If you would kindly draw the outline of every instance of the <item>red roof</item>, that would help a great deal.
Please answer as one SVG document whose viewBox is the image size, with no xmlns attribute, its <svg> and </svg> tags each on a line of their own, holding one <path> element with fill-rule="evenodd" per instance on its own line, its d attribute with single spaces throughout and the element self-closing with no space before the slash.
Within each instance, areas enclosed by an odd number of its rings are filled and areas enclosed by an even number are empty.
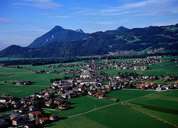
<svg viewBox="0 0 178 128">
<path fill-rule="evenodd" d="M 37 116 L 42 114 L 41 113 L 40 111 L 39 111 L 38 111 L 29 112 L 32 114 Z"/>
</svg>

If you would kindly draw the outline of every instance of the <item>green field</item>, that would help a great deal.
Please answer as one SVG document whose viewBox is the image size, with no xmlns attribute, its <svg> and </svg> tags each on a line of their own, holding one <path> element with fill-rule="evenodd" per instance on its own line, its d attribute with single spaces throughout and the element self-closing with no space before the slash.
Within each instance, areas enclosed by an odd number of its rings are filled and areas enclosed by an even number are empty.
<svg viewBox="0 0 178 128">
<path fill-rule="evenodd" d="M 60 72 L 58 73 L 38 74 L 36 74 L 32 71 L 37 71 L 41 70 L 52 71 L 48 66 L 33 66 L 29 65 L 27 66 L 23 66 L 24 68 L 22 69 L 18 69 L 14 67 L 0 67 L 0 94 L 3 95 L 11 95 L 19 97 L 27 96 L 32 94 L 36 92 L 38 92 L 42 89 L 46 88 L 46 87 L 50 86 L 50 79 L 58 78 L 63 79 L 65 79 L 63 78 L 69 75 L 65 75 L 63 67 L 59 67 L 54 70 L 56 70 Z M 29 80 L 35 83 L 31 84 L 33 85 L 27 86 L 17 86 L 12 84 L 13 80 L 14 82 L 16 80 Z M 67 70 L 73 69 L 77 70 L 79 68 L 77 67 L 68 67 L 64 69 Z"/>
<path fill-rule="evenodd" d="M 163 62 L 165 63 L 155 64 L 150 66 L 149 65 L 150 69 L 140 73 L 143 73 L 141 74 L 151 75 L 155 75 L 159 76 L 164 75 L 164 76 L 169 75 L 173 75 L 178 76 L 178 63 L 170 62 Z"/>
<path fill-rule="evenodd" d="M 47 127 L 52 128 L 119 128 L 128 128 L 132 127 L 137 128 L 178 128 L 178 90 L 174 90 L 163 92 L 159 92 L 139 90 L 134 89 L 130 90 L 123 89 L 125 90 L 113 91 L 106 95 L 110 98 L 99 100 L 93 97 L 87 96 L 80 97 L 69 100 L 72 102 L 72 109 L 61 111 L 56 109 L 52 109 L 44 108 L 45 112 L 54 114 L 64 118 L 56 122 L 48 125 Z M 28 96 L 32 94 L 50 86 L 50 79 L 57 78 L 63 79 L 68 76 L 64 72 L 67 70 L 78 70 L 81 68 L 78 66 L 61 66 L 56 63 L 53 67 L 49 67 L 49 65 L 40 66 L 36 66 L 26 65 L 22 69 L 18 69 L 14 67 L 0 67 L 0 95 L 11 95 L 15 96 L 20 97 Z M 171 62 L 165 62 L 158 64 L 150 65 L 149 70 L 143 71 L 137 71 L 138 74 L 149 75 L 171 75 L 178 76 L 178 64 Z M 34 82 L 31 86 L 16 86 L 11 83 L 16 80 L 30 80 Z M 119 74 L 119 73 L 123 73 L 123 71 L 112 68 L 110 69 L 104 69 L 101 71 L 111 76 L 115 76 Z M 31 71 L 38 71 L 40 70 L 51 71 L 50 73 L 46 74 L 36 74 Z M 131 70 L 126 70 L 125 72 L 134 72 Z M 118 99 L 118 102 L 117 102 L 111 99 Z M 55 69 L 58 73 L 53 72 Z"/>
<path fill-rule="evenodd" d="M 173 91 L 162 93 L 158 93 L 150 91 L 132 90 L 122 90 L 120 91 L 116 91 L 112 92 L 107 96 L 119 98 L 120 102 L 107 101 L 108 99 L 101 100 L 97 100 L 91 97 L 84 97 L 80 98 L 72 99 L 72 103 L 74 104 L 74 108 L 70 110 L 60 112 L 55 110 L 47 109 L 45 110 L 48 112 L 59 115 L 66 118 L 66 119 L 60 121 L 53 124 L 48 125 L 48 127 L 55 128 L 92 128 L 90 127 L 97 128 L 119 128 L 117 127 L 126 128 L 134 127 L 141 128 L 148 128 L 152 127 L 161 128 L 172 128 L 178 126 L 178 113 L 171 113 L 167 111 L 152 110 L 151 108 L 146 108 L 141 105 L 136 104 L 135 102 L 142 104 L 150 104 L 149 99 L 155 100 L 155 102 L 151 102 L 151 104 L 158 105 L 162 108 L 166 107 L 170 102 L 169 100 L 163 100 L 167 95 L 171 94 L 178 93 L 178 91 Z M 172 109 L 178 111 L 177 103 L 178 97 L 171 97 L 175 100 L 172 100 L 169 109 Z M 163 101 L 165 102 L 161 104 L 160 100 Z"/>
<path fill-rule="evenodd" d="M 48 74 L 39 74 L 41 75 L 35 74 L 29 71 L 24 69 L 6 68 L 0 68 L 0 93 L 3 94 L 7 94 L 16 96 L 20 97 L 25 96 L 27 96 L 34 93 L 35 92 L 37 92 L 46 87 L 49 86 L 50 82 L 50 78 L 57 77 L 59 76 Z M 35 83 L 29 86 L 17 86 L 12 84 L 12 80 L 13 81 L 16 80 L 30 80 L 34 82 Z M 5 80 L 8 83 L 4 83 Z"/>
<path fill-rule="evenodd" d="M 165 76 L 169 75 L 174 76 L 178 76 L 178 63 L 170 62 L 164 62 L 162 63 L 150 65 L 148 70 L 143 71 L 139 70 L 135 71 L 130 69 L 121 70 L 114 68 L 104 69 L 99 72 L 103 72 L 109 76 L 116 76 L 120 74 L 129 73 L 136 73 L 140 75 L 156 76 Z"/>
<path fill-rule="evenodd" d="M 20 97 L 27 96 L 34 93 L 35 92 L 37 92 L 49 86 L 50 84 L 50 79 L 54 78 L 58 78 L 63 79 L 66 77 L 72 77 L 74 77 L 69 74 L 68 76 L 64 73 L 67 70 L 78 70 L 81 68 L 77 66 L 68 66 L 62 67 L 64 66 L 58 66 L 57 64 L 52 66 L 56 67 L 54 68 L 48 66 L 50 65 L 38 66 L 30 66 L 32 65 L 22 66 L 24 67 L 23 69 L 19 69 L 12 67 L 6 68 L 8 67 L 0 67 L 0 94 L 7 94 L 16 96 Z M 150 67 L 149 70 L 143 71 L 137 71 L 136 73 L 144 75 L 155 75 L 159 76 L 164 75 L 172 75 L 177 76 L 178 74 L 178 65 L 177 63 L 169 62 L 163 62 L 165 63 L 155 64 L 148 67 Z M 116 76 L 120 73 L 121 73 L 136 72 L 132 70 L 127 70 L 121 71 L 123 70 L 117 70 L 113 68 L 109 69 L 104 69 L 101 71 L 110 76 Z M 17 80 L 30 80 L 34 82 L 34 84 L 30 86 L 16 86 L 12 84 L 13 83 L 11 82 Z M 36 74 L 31 71 L 38 71 L 36 70 L 41 70 L 50 71 L 50 73 L 48 74 Z M 160 83 L 163 81 L 156 81 L 154 82 Z M 53 73 L 54 70 L 58 72 L 59 73 Z M 83 62 L 77 62 L 78 63 L 85 63 Z M 76 62 L 74 63 L 73 64 L 77 63 Z"/>
</svg>

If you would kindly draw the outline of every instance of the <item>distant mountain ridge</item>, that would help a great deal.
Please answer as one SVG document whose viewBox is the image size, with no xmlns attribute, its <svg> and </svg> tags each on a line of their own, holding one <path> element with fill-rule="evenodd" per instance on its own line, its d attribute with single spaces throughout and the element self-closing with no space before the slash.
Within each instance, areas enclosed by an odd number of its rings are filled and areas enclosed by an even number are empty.
<svg viewBox="0 0 178 128">
<path fill-rule="evenodd" d="M 9 46 L 11 45 L 8 43 L 0 42 L 0 51 L 8 47 Z"/>
<path fill-rule="evenodd" d="M 89 34 L 85 33 L 81 30 L 77 30 L 65 29 L 59 26 L 55 26 L 52 30 L 43 35 L 35 40 L 27 47 L 11 46 L 5 49 L 0 52 L 0 56 L 7 57 L 29 57 L 34 58 L 39 57 L 37 58 L 54 57 L 65 57 L 86 56 L 99 55 L 117 53 L 124 51 L 152 51 L 156 49 L 160 50 L 167 50 L 171 51 L 174 50 L 178 50 L 178 24 L 174 25 L 162 26 L 153 26 L 142 28 L 137 28 L 129 29 L 122 26 L 114 30 L 110 30 L 103 32 L 101 31 Z"/>
<path fill-rule="evenodd" d="M 45 34 L 38 38 L 33 41 L 29 46 L 31 48 L 37 48 L 42 47 L 49 44 L 53 42 L 62 42 L 75 41 L 80 40 L 88 36 L 87 35 L 87 34 L 82 31 L 84 30 L 79 29 L 75 31 L 70 29 L 65 29 L 60 26 L 55 26 L 54 28 Z"/>
</svg>

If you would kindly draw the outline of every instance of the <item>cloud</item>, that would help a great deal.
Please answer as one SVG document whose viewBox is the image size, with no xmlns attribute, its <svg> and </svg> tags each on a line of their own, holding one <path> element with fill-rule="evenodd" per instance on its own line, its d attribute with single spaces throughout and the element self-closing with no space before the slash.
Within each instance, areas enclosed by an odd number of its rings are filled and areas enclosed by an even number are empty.
<svg viewBox="0 0 178 128">
<path fill-rule="evenodd" d="M 98 21 L 100 22 L 95 22 L 95 24 L 104 26 L 108 25 L 107 26 L 115 24 L 115 22 L 111 21 Z"/>
<path fill-rule="evenodd" d="M 157 3 L 157 1 L 155 0 L 146 0 L 144 1 L 132 3 L 128 3 L 120 6 L 114 7 L 112 7 L 108 9 L 101 10 L 101 12 L 106 13 L 111 13 L 122 12 L 128 10 L 140 8 L 147 6 L 151 4 Z"/>
<path fill-rule="evenodd" d="M 91 16 L 91 15 L 96 16 L 118 16 L 123 15 L 140 16 L 153 16 L 158 15 L 158 17 L 161 13 L 162 15 L 171 14 L 178 14 L 178 10 L 177 5 L 178 7 L 178 1 L 176 0 L 144 0 L 137 2 L 127 3 L 122 5 L 118 5 L 111 7 L 100 9 L 93 9 L 95 10 L 89 9 L 81 9 L 76 12 L 82 15 Z"/>
<path fill-rule="evenodd" d="M 163 12 L 166 13 L 164 12 L 169 12 L 169 13 L 176 8 L 170 3 L 175 3 L 175 0 L 160 0 L 162 1 L 154 0 L 145 0 L 143 1 L 137 2 L 124 4 L 124 5 L 113 7 L 101 10 L 101 13 L 104 15 L 117 15 L 134 14 L 136 16 L 141 16 L 148 15 L 146 16 L 151 15 L 149 16 L 154 15 L 155 15 L 159 13 L 159 14 Z"/>
<path fill-rule="evenodd" d="M 58 3 L 53 1 L 54 0 L 22 0 L 19 2 L 12 3 L 17 6 L 26 6 L 33 7 L 41 9 L 54 9 L 62 6 L 62 5 Z"/>
<path fill-rule="evenodd" d="M 0 18 L 0 24 L 7 24 L 11 22 L 11 20 L 7 18 L 1 17 Z"/>
<path fill-rule="evenodd" d="M 61 19 L 66 19 L 71 17 L 68 15 L 54 15 L 56 16 L 51 16 L 53 17 Z"/>
<path fill-rule="evenodd" d="M 152 23 L 151 26 L 165 26 L 170 25 L 177 24 L 177 22 L 173 20 L 169 20 L 171 21 L 164 21 Z"/>
</svg>

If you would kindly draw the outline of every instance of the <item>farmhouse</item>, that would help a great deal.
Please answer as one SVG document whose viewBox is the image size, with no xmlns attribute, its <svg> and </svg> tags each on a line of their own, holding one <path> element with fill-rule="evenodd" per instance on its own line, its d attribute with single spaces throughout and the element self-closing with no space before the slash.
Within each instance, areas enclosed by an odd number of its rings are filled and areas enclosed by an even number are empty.
<svg viewBox="0 0 178 128">
<path fill-rule="evenodd" d="M 158 88 L 157 86 L 156 91 L 160 92 L 158 91 L 164 91 L 169 90 L 169 87 L 166 85 L 158 85 Z"/>
<path fill-rule="evenodd" d="M 18 111 L 14 111 L 9 115 L 10 125 L 10 126 L 17 127 L 42 127 L 43 124 L 49 122 L 55 121 L 58 120 L 58 117 L 51 115 L 46 115 L 42 113 L 43 112 L 36 110 L 38 111 L 24 111 L 26 112 Z"/>
<path fill-rule="evenodd" d="M 153 89 L 157 88 L 158 85 L 154 83 L 150 82 L 142 82 L 138 84 L 137 83 L 137 88 L 140 89 Z"/>
<path fill-rule="evenodd" d="M 105 95 L 105 92 L 101 90 L 98 90 L 94 95 L 95 97 L 99 99 L 103 99 Z"/>
<path fill-rule="evenodd" d="M 14 81 L 13 84 L 20 85 L 32 85 L 33 82 L 28 80 L 16 80 L 18 81 Z"/>
<path fill-rule="evenodd" d="M 173 85 L 176 90 L 178 87 L 178 80 L 176 81 L 175 81 L 174 85 Z"/>
<path fill-rule="evenodd" d="M 40 70 L 38 71 L 34 71 L 35 74 L 43 74 L 48 73 L 44 70 Z"/>
<path fill-rule="evenodd" d="M 135 70 L 139 70 L 144 71 L 148 69 L 148 67 L 144 65 L 142 66 L 134 66 L 133 69 Z"/>
<path fill-rule="evenodd" d="M 85 79 L 91 78 L 91 75 L 89 71 L 87 70 L 83 70 L 80 76 L 80 78 Z"/>
<path fill-rule="evenodd" d="M 0 103 L 4 104 L 8 101 L 6 99 L 1 97 L 0 99 Z"/>
</svg>

